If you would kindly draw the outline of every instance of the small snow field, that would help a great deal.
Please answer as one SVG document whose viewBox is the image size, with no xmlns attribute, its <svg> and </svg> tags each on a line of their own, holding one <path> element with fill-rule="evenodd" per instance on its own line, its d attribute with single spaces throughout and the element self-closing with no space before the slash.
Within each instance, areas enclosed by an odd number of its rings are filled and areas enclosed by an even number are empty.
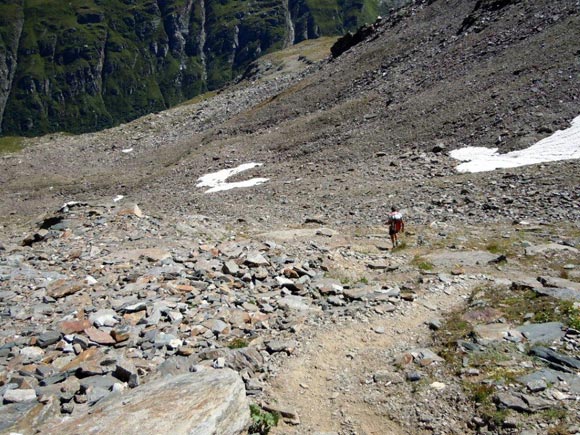
<svg viewBox="0 0 580 435">
<path fill-rule="evenodd" d="M 197 187 L 211 187 L 204 193 L 213 193 L 237 188 L 250 187 L 264 183 L 270 179 L 266 178 L 253 178 L 248 180 L 237 182 L 232 182 L 230 183 L 226 182 L 227 179 L 239 173 L 263 165 L 260 163 L 246 163 L 234 168 L 221 170 L 214 173 L 206 174 L 198 179 Z"/>
<path fill-rule="evenodd" d="M 528 148 L 503 154 L 497 153 L 498 148 L 472 147 L 467 147 L 451 151 L 449 156 L 464 162 L 456 167 L 458 172 L 481 172 L 490 171 L 500 168 L 511 168 L 548 162 L 576 159 L 580 159 L 580 115 L 571 122 L 571 127 L 565 130 L 558 131 Z"/>
</svg>

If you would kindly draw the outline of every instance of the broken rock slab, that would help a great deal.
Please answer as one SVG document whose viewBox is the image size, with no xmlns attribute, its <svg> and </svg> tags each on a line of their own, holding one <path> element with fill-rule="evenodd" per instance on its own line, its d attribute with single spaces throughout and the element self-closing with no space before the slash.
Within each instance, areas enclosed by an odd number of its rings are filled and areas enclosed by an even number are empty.
<svg viewBox="0 0 580 435">
<path fill-rule="evenodd" d="M 40 429 L 40 433 L 57 435 L 70 435 L 80 433 L 116 433 L 134 435 L 159 433 L 208 435 L 238 435 L 246 430 L 250 422 L 249 404 L 246 397 L 244 384 L 240 376 L 231 369 L 203 369 L 197 372 L 162 378 L 121 394 L 113 394 L 92 408 L 91 413 L 85 413 L 60 423 L 48 423 Z"/>
<path fill-rule="evenodd" d="M 544 368 L 536 372 L 517 378 L 518 382 L 526 385 L 530 383 L 541 381 L 553 385 L 557 385 L 561 382 L 565 383 L 570 392 L 577 395 L 580 394 L 580 378 L 575 374 L 566 373 L 548 368 Z"/>
<path fill-rule="evenodd" d="M 544 323 L 524 325 L 517 328 L 518 331 L 532 344 L 541 343 L 545 343 L 549 344 L 562 338 L 565 334 L 562 323 L 558 322 L 548 322 Z"/>
<path fill-rule="evenodd" d="M 536 287 L 532 289 L 536 294 L 544 296 L 549 296 L 559 300 L 576 301 L 580 301 L 580 290 L 569 289 L 565 288 L 545 287 Z"/>
<path fill-rule="evenodd" d="M 544 287 L 548 287 L 564 289 L 571 289 L 580 292 L 580 283 L 566 279 L 557 277 L 541 276 L 537 279 Z"/>
</svg>

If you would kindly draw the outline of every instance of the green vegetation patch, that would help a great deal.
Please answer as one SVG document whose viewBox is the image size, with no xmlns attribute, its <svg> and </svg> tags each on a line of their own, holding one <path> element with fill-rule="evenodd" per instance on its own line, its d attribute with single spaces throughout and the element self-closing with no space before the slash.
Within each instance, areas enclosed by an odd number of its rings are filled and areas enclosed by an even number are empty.
<svg viewBox="0 0 580 435">
<path fill-rule="evenodd" d="M 273 427 L 277 426 L 280 416 L 278 413 L 267 412 L 256 405 L 252 404 L 250 408 L 252 423 L 249 429 L 249 433 L 254 434 L 267 435 Z"/>
<path fill-rule="evenodd" d="M 434 269 L 434 265 L 423 257 L 416 255 L 413 259 L 411 263 L 412 264 L 421 270 L 426 271 L 430 271 Z"/>
<path fill-rule="evenodd" d="M 248 341 L 242 338 L 235 338 L 228 344 L 228 348 L 233 349 L 237 349 L 244 348 L 248 346 Z"/>
<path fill-rule="evenodd" d="M 0 154 L 12 153 L 20 151 L 23 147 L 23 138 L 19 137 L 9 136 L 4 137 L 0 137 Z"/>
<path fill-rule="evenodd" d="M 580 309 L 575 306 L 573 302 L 561 300 L 548 296 L 539 295 L 532 290 L 518 290 L 489 287 L 476 290 L 478 304 L 499 309 L 502 313 L 504 318 L 508 321 L 515 324 L 523 324 L 526 320 L 535 323 L 542 323 L 556 321 L 561 322 L 575 329 L 580 325 Z M 529 317 L 530 313 L 533 317 Z"/>
</svg>

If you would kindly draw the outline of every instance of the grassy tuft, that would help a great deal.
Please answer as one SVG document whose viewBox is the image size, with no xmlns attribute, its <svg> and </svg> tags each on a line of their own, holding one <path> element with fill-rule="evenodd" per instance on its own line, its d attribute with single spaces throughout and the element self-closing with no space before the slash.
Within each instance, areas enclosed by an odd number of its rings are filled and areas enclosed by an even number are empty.
<svg viewBox="0 0 580 435">
<path fill-rule="evenodd" d="M 265 411 L 256 405 L 252 404 L 250 408 L 252 423 L 249 429 L 248 433 L 254 434 L 267 435 L 273 427 L 277 426 L 280 417 L 279 414 Z"/>
<path fill-rule="evenodd" d="M 17 152 L 23 149 L 23 137 L 7 136 L 5 137 L 0 137 L 0 154 L 4 154 Z"/>
<path fill-rule="evenodd" d="M 235 338 L 226 346 L 231 349 L 238 349 L 248 347 L 248 343 L 245 339 L 241 338 Z"/>
<path fill-rule="evenodd" d="M 415 256 L 411 263 L 421 270 L 426 271 L 430 271 L 434 269 L 434 265 L 433 264 L 422 257 L 417 255 L 418 256 Z"/>
</svg>

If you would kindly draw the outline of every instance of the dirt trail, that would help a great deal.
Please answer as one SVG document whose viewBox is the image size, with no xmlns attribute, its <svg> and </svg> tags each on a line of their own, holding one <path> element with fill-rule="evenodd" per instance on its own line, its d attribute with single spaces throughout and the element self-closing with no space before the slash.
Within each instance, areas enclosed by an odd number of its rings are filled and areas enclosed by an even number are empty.
<svg viewBox="0 0 580 435">
<path fill-rule="evenodd" d="M 276 434 L 292 434 L 333 433 L 367 435 L 407 434 L 411 432 L 390 420 L 381 409 L 381 403 L 389 399 L 372 389 L 373 375 L 390 365 L 389 356 L 394 352 L 425 346 L 429 341 L 430 333 L 425 323 L 460 304 L 469 292 L 465 287 L 455 286 L 450 291 L 424 294 L 413 302 L 406 302 L 394 313 L 375 314 L 371 318 L 343 321 L 336 318 L 334 323 L 325 325 L 306 340 L 296 357 L 286 361 L 272 380 L 269 395 L 272 401 L 282 408 L 294 409 L 302 422 L 295 427 L 282 423 L 270 433 Z M 419 433 L 416 428 L 412 433 Z"/>
</svg>

